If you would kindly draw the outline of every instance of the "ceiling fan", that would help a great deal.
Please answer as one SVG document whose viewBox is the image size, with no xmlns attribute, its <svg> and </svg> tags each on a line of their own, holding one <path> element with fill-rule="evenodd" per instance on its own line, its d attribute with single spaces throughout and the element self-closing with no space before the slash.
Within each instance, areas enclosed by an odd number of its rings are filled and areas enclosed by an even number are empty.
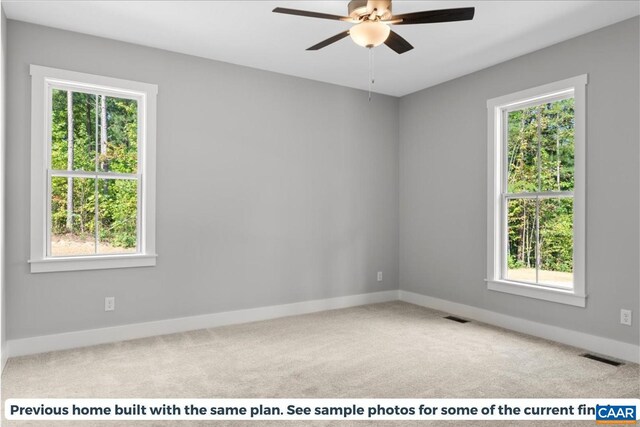
<svg viewBox="0 0 640 427">
<path fill-rule="evenodd" d="M 369 48 L 376 47 L 383 43 L 400 55 L 414 48 L 411 44 L 395 32 L 390 29 L 389 25 L 402 25 L 423 24 L 472 20 L 474 16 L 474 7 L 435 10 L 392 15 L 392 0 L 351 0 L 348 5 L 348 17 L 309 11 L 276 7 L 273 12 L 278 13 L 348 22 L 355 24 L 351 28 L 308 48 L 307 50 L 318 50 L 349 36 L 358 45 Z"/>
</svg>

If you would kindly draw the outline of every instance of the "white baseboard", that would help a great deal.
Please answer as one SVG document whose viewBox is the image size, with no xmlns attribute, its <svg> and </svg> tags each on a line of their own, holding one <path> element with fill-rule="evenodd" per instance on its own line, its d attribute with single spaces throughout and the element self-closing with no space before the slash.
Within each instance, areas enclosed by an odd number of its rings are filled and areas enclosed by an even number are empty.
<svg viewBox="0 0 640 427">
<path fill-rule="evenodd" d="M 7 341 L 0 363 L 3 369 L 8 358 L 51 351 L 67 349 L 206 328 L 257 321 L 367 304 L 399 300 L 446 312 L 489 324 L 573 346 L 604 355 L 636 363 L 640 363 L 640 346 L 514 317 L 471 306 L 401 290 L 378 292 L 249 309 L 194 316 L 111 327 L 11 340 Z"/>
<path fill-rule="evenodd" d="M 194 316 L 80 331 L 18 339 L 8 341 L 6 352 L 9 357 L 13 357 L 46 352 L 94 345 L 160 335 L 182 332 L 219 326 L 264 320 L 281 317 L 349 307 L 367 304 L 398 300 L 398 290 L 393 290 L 301 302 L 249 309 Z"/>
<path fill-rule="evenodd" d="M 2 354 L 0 362 L 1 367 L 0 370 L 0 376 L 4 370 L 5 367 L 8 360 L 8 351 L 5 349 L 3 352 L 2 350 Z M 7 346 L 5 345 L 5 347 L 9 347 Z"/>
<path fill-rule="evenodd" d="M 579 332 L 498 313 L 476 307 L 427 296 L 407 291 L 399 290 L 399 300 L 450 313 L 459 316 L 523 333 L 562 343 L 619 359 L 636 363 L 640 363 L 640 346 Z"/>
</svg>

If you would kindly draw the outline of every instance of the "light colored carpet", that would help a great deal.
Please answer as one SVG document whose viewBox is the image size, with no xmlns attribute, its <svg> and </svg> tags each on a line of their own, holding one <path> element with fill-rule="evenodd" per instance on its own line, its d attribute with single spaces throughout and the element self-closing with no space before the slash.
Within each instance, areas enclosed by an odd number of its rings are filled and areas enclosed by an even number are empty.
<svg viewBox="0 0 640 427">
<path fill-rule="evenodd" d="M 2 398 L 285 398 L 580 398 L 640 398 L 639 368 L 636 363 L 615 367 L 580 357 L 579 349 L 473 322 L 462 324 L 442 318 L 447 314 L 400 302 L 392 302 L 128 341 L 10 359 L 2 377 Z M 175 425 L 184 426 L 235 425 L 299 425 L 303 422 L 148 422 L 3 422 L 7 426 L 54 426 Z M 398 422 L 393 425 L 465 425 L 508 426 L 515 422 L 440 422 Z M 594 421 L 564 422 L 518 422 L 535 426 L 594 425 Z M 316 422 L 304 425 L 331 426 L 367 426 L 370 422 Z"/>
</svg>

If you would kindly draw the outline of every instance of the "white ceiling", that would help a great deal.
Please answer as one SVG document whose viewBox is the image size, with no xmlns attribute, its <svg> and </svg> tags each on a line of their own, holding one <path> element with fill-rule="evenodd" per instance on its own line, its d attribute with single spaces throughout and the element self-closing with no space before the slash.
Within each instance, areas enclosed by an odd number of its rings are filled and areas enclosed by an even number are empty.
<svg viewBox="0 0 640 427">
<path fill-rule="evenodd" d="M 304 51 L 308 47 L 350 27 L 348 23 L 271 13 L 275 6 L 309 10 L 346 16 L 348 1 L 34 1 L 3 1 L 2 5 L 8 18 L 164 49 L 360 89 L 368 88 L 368 51 L 346 38 L 317 52 Z M 392 8 L 396 14 L 435 9 L 475 6 L 476 10 L 474 21 L 394 27 L 395 31 L 414 45 L 413 50 L 400 56 L 383 45 L 374 50 L 375 76 L 374 92 L 401 96 L 461 76 L 640 14 L 640 1 L 403 1 L 395 0 Z"/>
</svg>

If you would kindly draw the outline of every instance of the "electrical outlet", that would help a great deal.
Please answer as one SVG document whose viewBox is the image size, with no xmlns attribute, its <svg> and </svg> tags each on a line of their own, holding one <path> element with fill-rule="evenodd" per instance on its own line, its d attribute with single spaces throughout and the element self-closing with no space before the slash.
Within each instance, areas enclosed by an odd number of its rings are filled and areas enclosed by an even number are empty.
<svg viewBox="0 0 640 427">
<path fill-rule="evenodd" d="M 620 322 L 621 324 L 631 326 L 632 322 L 632 310 L 622 309 L 620 311 Z"/>
<path fill-rule="evenodd" d="M 378 282 L 382 282 L 383 278 L 382 273 L 381 271 L 377 273 L 377 280 Z"/>
<path fill-rule="evenodd" d="M 115 297 L 105 297 L 105 311 L 114 311 L 115 309 Z"/>
</svg>

